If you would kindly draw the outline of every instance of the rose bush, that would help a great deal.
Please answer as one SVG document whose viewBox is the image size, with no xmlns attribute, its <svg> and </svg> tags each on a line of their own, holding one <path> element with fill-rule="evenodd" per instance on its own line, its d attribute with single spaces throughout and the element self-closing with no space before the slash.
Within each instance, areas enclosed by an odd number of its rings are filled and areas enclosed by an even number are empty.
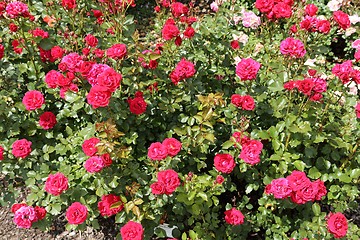
<svg viewBox="0 0 360 240">
<path fill-rule="evenodd" d="M 141 34 L 130 12 L 140 11 L 135 1 L 65 0 L 58 2 L 44 0 L 40 1 L 0 1 L 0 151 L 1 205 L 12 206 L 15 224 L 23 228 L 36 227 L 49 231 L 53 220 L 65 212 L 68 223 L 66 228 L 83 230 L 87 225 L 99 229 L 99 218 L 113 218 L 118 226 L 118 239 L 146 239 L 172 237 L 179 239 L 325 239 L 339 238 L 357 239 L 360 234 L 358 222 L 350 219 L 359 207 L 360 148 L 359 57 L 359 7 L 349 1 L 235 1 L 216 1 L 210 5 L 214 11 L 201 17 L 193 16 L 193 3 L 186 4 L 174 1 L 160 1 L 154 10 L 153 23 Z M 26 202 L 17 202 L 20 189 L 27 189 Z M 174 226 L 171 237 L 160 226 L 164 223 Z"/>
</svg>

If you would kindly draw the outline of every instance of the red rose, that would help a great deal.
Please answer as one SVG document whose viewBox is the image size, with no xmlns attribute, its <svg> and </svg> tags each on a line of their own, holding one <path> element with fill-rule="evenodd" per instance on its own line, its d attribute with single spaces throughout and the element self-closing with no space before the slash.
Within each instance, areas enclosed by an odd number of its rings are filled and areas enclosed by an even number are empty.
<svg viewBox="0 0 360 240">
<path fill-rule="evenodd" d="M 178 28 L 175 24 L 175 23 L 172 19 L 168 19 L 164 25 L 162 31 L 162 36 L 164 40 L 172 40 L 170 39 L 175 38 L 180 35 L 180 32 Z"/>
<path fill-rule="evenodd" d="M 67 209 L 66 214 L 66 219 L 68 220 L 69 224 L 81 224 L 86 220 L 88 213 L 87 207 L 83 205 L 79 202 L 75 202 Z"/>
<path fill-rule="evenodd" d="M 328 34 L 330 32 L 331 26 L 329 21 L 327 20 L 318 20 L 316 23 L 316 27 L 317 31 L 319 31 L 321 33 Z"/>
<path fill-rule="evenodd" d="M 298 81 L 298 90 L 302 93 L 308 96 L 310 96 L 315 85 L 315 84 L 312 79 L 308 78 L 310 79 L 305 79 L 301 81 Z"/>
<path fill-rule="evenodd" d="M 338 212 L 339 213 L 330 213 L 328 217 L 327 224 L 327 228 L 329 232 L 333 234 L 335 238 L 340 238 L 345 237 L 347 233 L 348 227 L 347 219 L 346 218 L 342 213 Z"/>
<path fill-rule="evenodd" d="M 99 107 L 105 107 L 109 105 L 110 100 L 111 96 L 111 92 L 109 91 L 107 87 L 100 86 L 96 85 L 94 85 L 90 90 L 87 96 L 87 100 L 90 105 L 95 109 Z"/>
<path fill-rule="evenodd" d="M 180 151 L 182 147 L 182 146 L 181 142 L 174 138 L 166 138 L 162 143 L 162 144 L 167 150 L 167 154 L 172 157 L 176 156 Z"/>
<path fill-rule="evenodd" d="M 123 210 L 124 206 L 119 196 L 117 196 L 113 194 L 110 194 L 102 196 L 101 201 L 98 202 L 98 209 L 100 213 L 102 216 L 106 216 L 108 217 L 116 214 L 122 210 Z M 113 208 L 111 206 L 116 203 L 120 203 L 119 207 Z"/>
<path fill-rule="evenodd" d="M 82 145 L 82 149 L 85 154 L 85 155 L 90 156 L 90 157 L 95 155 L 96 154 L 98 150 L 97 151 L 96 144 L 98 144 L 100 141 L 100 139 L 99 139 L 95 137 L 85 140 L 83 144 Z"/>
<path fill-rule="evenodd" d="M 71 10 L 69 9 L 74 9 L 76 6 L 76 0 L 62 0 L 62 6 L 66 9 Z"/>
<path fill-rule="evenodd" d="M 28 206 L 27 205 L 26 203 L 16 203 L 14 204 L 13 204 L 11 208 L 11 212 L 15 214 L 15 212 L 19 209 L 24 206 Z"/>
<path fill-rule="evenodd" d="M 52 58 L 56 60 L 57 59 L 61 59 L 63 57 L 64 51 L 61 47 L 57 46 L 55 46 L 51 48 L 51 54 Z"/>
<path fill-rule="evenodd" d="M 188 61 L 184 58 L 177 64 L 177 65 L 173 71 L 171 72 L 170 77 L 173 83 L 177 86 L 178 82 L 184 79 L 192 77 L 196 73 L 195 66 L 192 62 Z"/>
<path fill-rule="evenodd" d="M 286 178 L 289 182 L 289 185 L 293 191 L 296 191 L 304 187 L 305 184 L 311 183 L 310 179 L 308 178 L 307 177 L 305 173 L 301 171 L 294 170 L 291 174 L 286 177 Z"/>
<path fill-rule="evenodd" d="M 162 183 L 164 185 L 165 189 L 164 193 L 167 194 L 172 194 L 180 184 L 180 180 L 178 176 L 178 173 L 171 169 L 167 169 L 169 170 L 166 170 L 158 172 L 157 176 L 158 178 L 158 182 Z"/>
<path fill-rule="evenodd" d="M 107 88 L 107 90 L 111 92 L 112 93 L 116 91 L 116 90 L 120 85 L 121 79 L 122 81 L 122 76 L 121 74 L 116 72 L 114 69 L 110 68 L 109 68 L 100 73 L 96 80 L 97 85 Z"/>
<path fill-rule="evenodd" d="M 123 240 L 143 240 L 144 229 L 143 228 L 141 224 L 136 222 L 130 221 L 124 225 L 120 230 L 121 236 Z"/>
<path fill-rule="evenodd" d="M 237 94 L 233 94 L 231 97 L 231 103 L 237 107 L 241 107 L 243 98 L 241 95 Z"/>
<path fill-rule="evenodd" d="M 336 22 L 337 22 L 340 27 L 341 28 L 345 30 L 350 27 L 351 23 L 348 14 L 344 13 L 345 12 L 338 10 L 340 11 L 337 11 L 333 12 L 333 17 Z"/>
<path fill-rule="evenodd" d="M 315 181 L 314 180 L 313 184 L 316 184 L 318 189 L 318 191 L 315 197 L 315 201 L 316 200 L 320 201 L 322 198 L 323 197 L 327 194 L 327 190 L 324 184 L 324 182 L 319 179 Z"/>
<path fill-rule="evenodd" d="M 188 7 L 187 7 L 183 4 L 179 2 L 175 2 L 171 4 L 171 11 L 174 17 L 180 17 L 182 15 L 186 15 L 188 12 Z"/>
<path fill-rule="evenodd" d="M 291 6 L 288 5 L 284 3 L 278 3 L 273 7 L 272 11 L 274 14 L 275 18 L 279 19 L 282 18 L 290 18 L 292 15 L 292 11 Z"/>
<path fill-rule="evenodd" d="M 16 24 L 12 23 L 10 23 L 9 26 L 9 30 L 12 32 L 17 32 L 18 28 L 18 26 Z"/>
<path fill-rule="evenodd" d="M 215 182 L 218 184 L 222 184 L 224 181 L 224 177 L 222 175 L 218 175 L 216 178 Z"/>
<path fill-rule="evenodd" d="M 105 167 L 105 165 L 101 157 L 97 156 L 93 156 L 89 158 L 84 164 L 85 169 L 90 173 L 94 173 L 99 172 Z"/>
<path fill-rule="evenodd" d="M 101 155 L 101 158 L 104 163 L 104 167 L 106 167 L 111 166 L 112 162 L 112 160 L 109 153 L 104 153 L 106 154 Z"/>
<path fill-rule="evenodd" d="M 124 44 L 115 44 L 108 49 L 106 51 L 107 56 L 111 58 L 116 60 L 124 58 L 127 53 L 126 45 Z"/>
<path fill-rule="evenodd" d="M 356 107 L 355 105 L 355 109 L 356 117 L 359 118 L 360 118 L 360 102 L 357 102 Z"/>
<path fill-rule="evenodd" d="M 195 31 L 192 27 L 188 26 L 190 27 L 187 27 L 183 34 L 185 34 L 183 35 L 187 38 L 191 38 L 195 35 Z"/>
<path fill-rule="evenodd" d="M 271 11 L 274 5 L 274 0 L 256 0 L 255 5 L 256 8 L 260 10 L 259 11 L 263 13 L 267 13 Z"/>
<path fill-rule="evenodd" d="M 317 9 L 316 5 L 312 4 L 307 4 L 309 5 L 306 5 L 305 9 L 305 13 L 310 16 L 315 16 L 317 14 L 318 8 Z"/>
<path fill-rule="evenodd" d="M 1 145 L 0 147 L 0 160 L 1 162 L 4 158 L 3 153 L 4 155 L 4 149 Z"/>
<path fill-rule="evenodd" d="M 297 87 L 296 81 L 289 81 L 285 83 L 284 84 L 284 89 L 291 90 L 292 90 Z"/>
<path fill-rule="evenodd" d="M 357 50 L 354 55 L 354 57 L 356 61 L 356 62 L 360 61 L 360 50 Z M 0 54 L 0 60 L 1 58 L 1 52 Z"/>
<path fill-rule="evenodd" d="M 148 157 L 152 160 L 162 160 L 166 158 L 168 154 L 167 147 L 161 143 L 159 142 L 154 142 L 156 143 L 152 143 L 148 149 Z"/>
<path fill-rule="evenodd" d="M 30 110 L 35 110 L 39 108 L 41 108 L 45 101 L 43 94 L 40 92 L 35 90 L 31 90 L 31 91 L 26 92 L 22 100 L 22 102 L 25 106 L 27 110 L 32 111 Z"/>
<path fill-rule="evenodd" d="M 272 193 L 276 199 L 284 199 L 288 197 L 289 197 L 292 192 L 292 190 L 290 186 L 289 185 L 289 181 L 285 178 L 280 178 L 272 180 L 271 185 L 270 184 L 271 188 L 269 189 L 267 189 L 267 194 Z"/>
<path fill-rule="evenodd" d="M 230 44 L 233 49 L 239 49 L 240 47 L 239 41 L 235 40 L 233 40 L 233 42 L 232 40 Z"/>
<path fill-rule="evenodd" d="M 311 183 L 303 184 L 301 189 L 299 189 L 296 193 L 299 198 L 303 200 L 301 202 L 305 203 L 309 201 L 314 201 L 317 195 L 318 191 L 318 185 L 317 183 L 309 182 Z"/>
<path fill-rule="evenodd" d="M 98 43 L 98 39 L 94 36 L 92 34 L 88 34 L 84 39 L 87 45 L 91 47 L 96 47 Z"/>
<path fill-rule="evenodd" d="M 244 160 L 244 162 L 248 163 L 249 164 L 254 165 L 260 162 L 260 156 L 263 146 L 263 145 L 260 141 L 254 140 L 250 140 L 248 143 L 242 146 L 242 149 L 240 154 L 239 157 Z"/>
<path fill-rule="evenodd" d="M 152 194 L 157 195 L 164 194 L 165 192 L 165 187 L 164 183 L 160 182 L 154 182 L 154 183 L 150 185 L 151 191 L 152 189 Z"/>
<path fill-rule="evenodd" d="M 224 212 L 225 216 L 225 220 L 228 224 L 235 225 L 239 225 L 244 223 L 244 216 L 240 211 L 233 207 L 233 208 L 228 210 Z"/>
<path fill-rule="evenodd" d="M 139 115 L 145 112 L 147 107 L 147 103 L 145 102 L 141 92 L 137 92 L 135 95 L 135 98 L 131 99 L 130 97 L 128 100 L 128 102 L 130 110 L 133 114 Z"/>
<path fill-rule="evenodd" d="M 249 95 L 244 95 L 246 96 L 242 96 L 242 100 L 241 105 L 242 109 L 247 110 L 254 110 L 255 108 L 255 103 L 253 98 Z"/>
<path fill-rule="evenodd" d="M 45 208 L 37 206 L 34 207 L 34 208 L 37 220 L 38 221 L 39 221 L 45 218 L 47 212 Z"/>
<path fill-rule="evenodd" d="M 55 114 L 54 114 L 51 112 L 45 112 L 40 116 L 39 120 L 39 124 L 43 129 L 47 130 L 53 128 L 56 124 L 57 122 Z"/>
<path fill-rule="evenodd" d="M 57 196 L 68 189 L 68 180 L 64 174 L 59 172 L 59 173 L 54 174 L 50 174 L 47 179 L 45 183 L 45 191 L 54 196 Z"/>
<path fill-rule="evenodd" d="M 242 81 L 249 80 L 253 80 L 255 79 L 259 69 L 260 69 L 261 65 L 261 64 L 250 58 L 244 58 L 246 59 L 241 59 L 241 61 L 237 64 L 236 68 L 236 72 L 237 76 L 239 76 Z"/>
<path fill-rule="evenodd" d="M 4 56 L 4 46 L 0 44 L 0 61 Z"/>
<path fill-rule="evenodd" d="M 214 159 L 214 165 L 217 171 L 224 173 L 231 173 L 236 165 L 236 164 L 233 158 L 230 154 L 216 154 L 216 155 Z"/>
<path fill-rule="evenodd" d="M 25 139 L 20 139 L 22 140 L 16 140 L 12 145 L 12 153 L 15 157 L 20 158 L 25 158 L 30 154 L 32 150 L 31 148 L 32 142 L 29 141 Z"/>
</svg>

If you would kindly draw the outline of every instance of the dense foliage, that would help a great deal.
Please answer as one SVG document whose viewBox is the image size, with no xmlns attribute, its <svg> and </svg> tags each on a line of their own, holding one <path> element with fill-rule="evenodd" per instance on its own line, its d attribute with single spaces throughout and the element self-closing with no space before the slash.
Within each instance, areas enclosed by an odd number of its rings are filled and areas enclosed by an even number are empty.
<svg viewBox="0 0 360 240">
<path fill-rule="evenodd" d="M 188 4 L 167 0 L 160 1 L 154 10 L 155 17 L 142 38 L 128 9 L 137 12 L 134 0 L 72 0 L 44 1 L 0 1 L 0 171 L 3 184 L 0 195 L 1 205 L 11 205 L 15 224 L 23 228 L 36 227 L 47 230 L 58 215 L 65 213 L 69 229 L 83 229 L 88 225 L 99 229 L 99 217 L 114 217 L 119 227 L 118 239 L 150 239 L 154 237 L 173 237 L 179 239 L 328 239 L 336 238 L 359 239 L 360 228 L 344 215 L 359 208 L 360 147 L 360 88 L 360 30 L 359 4 L 339 0 L 310 2 L 286 0 L 216 1 L 211 4 L 212 13 L 200 17 L 193 15 L 193 1 Z M 15 202 L 21 190 L 27 193 L 26 202 Z M 172 236 L 165 234 L 163 223 L 173 228 Z"/>
</svg>

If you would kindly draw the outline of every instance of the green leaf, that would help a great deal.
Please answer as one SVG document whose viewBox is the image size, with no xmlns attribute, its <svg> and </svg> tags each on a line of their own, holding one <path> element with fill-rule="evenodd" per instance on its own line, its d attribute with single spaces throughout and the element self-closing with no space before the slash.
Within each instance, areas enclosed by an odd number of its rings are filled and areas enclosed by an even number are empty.
<svg viewBox="0 0 360 240">
<path fill-rule="evenodd" d="M 312 167 L 309 171 L 308 176 L 313 179 L 317 179 L 321 177 L 321 174 L 316 167 Z"/>
<path fill-rule="evenodd" d="M 319 216 L 321 212 L 321 209 L 319 204 L 317 203 L 313 203 L 312 208 L 313 213 L 314 211 L 315 216 Z"/>
<path fill-rule="evenodd" d="M 227 141 L 222 144 L 222 148 L 224 149 L 228 149 L 233 146 L 234 146 L 234 142 L 230 140 Z"/>
</svg>

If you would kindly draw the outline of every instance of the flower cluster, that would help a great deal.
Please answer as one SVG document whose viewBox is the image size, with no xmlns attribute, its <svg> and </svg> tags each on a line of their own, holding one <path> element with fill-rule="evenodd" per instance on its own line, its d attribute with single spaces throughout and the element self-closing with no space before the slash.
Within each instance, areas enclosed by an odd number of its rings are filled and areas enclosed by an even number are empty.
<svg viewBox="0 0 360 240">
<path fill-rule="evenodd" d="M 180 184 L 180 180 L 177 172 L 171 169 L 167 169 L 169 170 L 159 171 L 157 175 L 157 181 L 151 184 L 150 187 L 154 195 L 166 194 L 167 195 L 172 194 Z"/>
<path fill-rule="evenodd" d="M 171 81 L 176 85 L 182 80 L 192 77 L 196 72 L 195 67 L 193 63 L 183 58 L 177 65 L 173 71 L 171 72 L 170 77 Z"/>
<path fill-rule="evenodd" d="M 262 13 L 266 14 L 266 17 L 271 20 L 283 18 L 290 18 L 292 15 L 292 9 L 291 9 L 294 2 L 294 1 L 291 0 L 287 1 L 283 1 L 263 0 L 256 0 L 255 5 L 256 8 Z"/>
<path fill-rule="evenodd" d="M 323 97 L 322 93 L 327 91 L 327 84 L 326 80 L 319 77 L 309 77 L 302 80 L 289 81 L 285 83 L 284 84 L 284 88 L 288 90 L 291 90 L 296 89 L 303 94 L 309 97 L 310 97 L 309 101 L 320 101 Z"/>
<path fill-rule="evenodd" d="M 233 94 L 231 97 L 231 103 L 237 107 L 242 109 L 245 110 L 254 110 L 255 108 L 255 102 L 253 98 L 249 95 L 246 95 L 242 96 L 238 94 Z"/>
<path fill-rule="evenodd" d="M 107 194 L 109 195 L 104 195 L 101 197 L 101 201 L 98 202 L 98 209 L 101 215 L 109 217 L 116 214 L 122 210 L 123 210 L 124 206 L 119 196 L 117 196 L 113 194 Z M 113 207 L 113 206 L 115 204 L 119 206 Z"/>
<path fill-rule="evenodd" d="M 280 178 L 272 180 L 272 182 L 266 186 L 265 191 L 266 194 L 272 194 L 277 199 L 284 199 L 288 197 L 296 204 L 304 204 L 310 201 L 320 200 L 326 195 L 327 191 L 326 186 L 325 188 L 324 182 L 319 179 L 313 182 L 307 177 L 305 173 L 300 171 L 294 170 L 290 175 L 285 178 Z"/>
<path fill-rule="evenodd" d="M 304 19 L 300 22 L 300 28 L 309 32 L 317 32 L 327 34 L 330 32 L 331 26 L 330 21 L 329 21 L 323 17 L 319 18 L 316 17 L 316 16 L 318 9 L 316 5 L 312 4 L 308 4 L 305 8 L 305 15 Z"/>
<path fill-rule="evenodd" d="M 30 228 L 34 222 L 40 221 L 41 220 L 45 218 L 47 212 L 46 212 L 45 208 L 37 206 L 33 207 L 28 205 L 24 203 L 19 203 L 21 204 L 14 204 L 11 208 L 12 213 L 14 213 L 14 218 L 13 220 L 16 225 L 20 228 Z"/>
<path fill-rule="evenodd" d="M 93 173 L 100 172 L 103 168 L 111 166 L 112 162 L 112 160 L 109 153 L 105 153 L 101 155 L 96 155 L 98 151 L 97 147 L 96 146 L 99 142 L 100 144 L 100 139 L 94 137 L 84 141 L 82 145 L 83 152 L 88 156 L 90 157 L 84 164 L 85 169 L 90 173 Z"/>
<path fill-rule="evenodd" d="M 152 143 L 148 149 L 148 157 L 152 160 L 162 160 L 166 158 L 168 156 L 173 157 L 177 155 L 180 151 L 182 147 L 182 146 L 181 142 L 174 138 L 166 138 L 162 143 L 158 142 L 156 142 Z"/>
<path fill-rule="evenodd" d="M 354 81 L 356 84 L 360 84 L 360 71 L 356 69 L 353 68 L 353 65 L 351 60 L 348 60 L 341 64 L 335 64 L 335 65 L 332 69 L 332 73 L 336 76 L 341 80 L 343 84 L 346 84 L 350 82 L 350 81 Z"/>
</svg>

